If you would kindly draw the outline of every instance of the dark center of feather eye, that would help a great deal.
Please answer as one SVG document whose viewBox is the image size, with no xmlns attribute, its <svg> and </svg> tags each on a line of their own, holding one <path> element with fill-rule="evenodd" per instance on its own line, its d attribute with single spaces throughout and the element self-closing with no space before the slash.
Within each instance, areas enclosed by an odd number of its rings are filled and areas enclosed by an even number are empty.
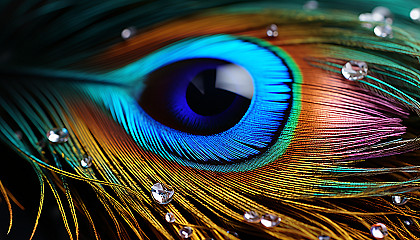
<svg viewBox="0 0 420 240">
<path fill-rule="evenodd" d="M 195 113 L 204 116 L 210 116 L 222 113 L 230 107 L 237 98 L 241 103 L 236 107 L 241 109 L 244 114 L 248 108 L 250 101 L 249 96 L 245 97 L 235 93 L 235 89 L 222 89 L 229 86 L 223 86 L 227 81 L 234 80 L 238 82 L 244 79 L 235 79 L 235 77 L 228 75 L 236 71 L 242 71 L 239 69 L 233 70 L 236 65 L 230 64 L 228 65 L 219 67 L 212 69 L 205 70 L 196 75 L 188 85 L 186 93 L 186 99 L 189 106 Z M 226 72 L 226 76 L 222 76 L 221 72 L 226 71 L 226 68 L 232 68 Z M 245 86 L 245 88 L 252 88 L 252 82 L 250 82 L 250 86 Z M 238 87 L 233 82 L 233 88 Z"/>
<path fill-rule="evenodd" d="M 224 131 L 230 128 L 240 121 L 248 109 L 254 92 L 253 80 L 249 73 L 243 68 L 235 64 L 229 62 L 216 59 L 189 59 L 173 63 L 158 69 L 149 75 L 146 82 L 146 86 L 141 95 L 139 101 L 140 106 L 155 120 L 169 127 L 186 132 L 203 135 L 212 134 Z"/>
</svg>

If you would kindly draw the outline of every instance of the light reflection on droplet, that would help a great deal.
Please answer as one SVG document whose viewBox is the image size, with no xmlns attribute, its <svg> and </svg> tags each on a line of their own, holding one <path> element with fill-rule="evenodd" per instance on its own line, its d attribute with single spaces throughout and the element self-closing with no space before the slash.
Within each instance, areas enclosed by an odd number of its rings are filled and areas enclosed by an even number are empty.
<svg viewBox="0 0 420 240">
<path fill-rule="evenodd" d="M 272 24 L 268 26 L 267 29 L 266 33 L 268 37 L 277 37 L 278 35 L 278 26 L 276 24 Z"/>
<path fill-rule="evenodd" d="M 410 13 L 410 18 L 414 21 L 420 23 L 420 8 L 415 8 L 411 10 Z"/>
<path fill-rule="evenodd" d="M 318 1 L 314 0 L 309 0 L 311 1 L 307 1 L 303 6 L 303 9 L 306 10 L 313 10 L 317 9 L 319 5 Z"/>
<path fill-rule="evenodd" d="M 354 60 L 347 62 L 342 68 L 342 75 L 347 79 L 353 81 L 360 80 L 367 76 L 368 71 L 368 67 L 366 63 L 367 62 L 359 61 L 352 61 Z"/>
<path fill-rule="evenodd" d="M 359 21 L 364 22 L 363 24 L 362 22 L 362 26 L 366 28 L 370 28 L 369 29 L 373 28 L 373 24 L 372 24 L 369 22 L 373 22 L 373 18 L 371 13 L 363 13 L 359 15 Z"/>
<path fill-rule="evenodd" d="M 192 228 L 187 226 L 182 227 L 179 231 L 179 235 L 183 238 L 187 238 L 191 237 L 191 236 L 193 232 Z"/>
<path fill-rule="evenodd" d="M 261 217 L 257 212 L 253 211 L 249 211 L 245 212 L 243 216 L 244 218 L 247 222 L 256 223 L 260 221 Z"/>
<path fill-rule="evenodd" d="M 368 22 L 373 21 L 373 17 L 371 13 L 361 13 L 358 18 L 359 18 L 360 21 L 366 21 Z"/>
<path fill-rule="evenodd" d="M 234 236 L 238 238 L 239 236 L 240 235 L 236 232 L 232 231 L 227 231 L 227 233 Z"/>
<path fill-rule="evenodd" d="M 168 222 L 172 223 L 176 221 L 175 215 L 172 213 L 169 212 L 165 214 L 165 220 Z"/>
<path fill-rule="evenodd" d="M 82 158 L 80 162 L 80 163 L 83 168 L 87 168 L 91 167 L 93 162 L 93 158 L 90 156 L 84 156 L 83 160 Z"/>
<path fill-rule="evenodd" d="M 377 6 L 379 7 L 375 7 L 372 11 L 372 16 L 374 20 L 375 21 L 379 22 L 384 21 L 391 21 L 392 24 L 392 13 L 388 8 L 381 6 Z M 391 20 L 386 20 L 389 19 Z"/>
<path fill-rule="evenodd" d="M 260 221 L 263 226 L 268 227 L 274 227 L 278 225 L 281 221 L 281 218 L 275 215 L 271 214 L 263 214 Z"/>
<path fill-rule="evenodd" d="M 375 25 L 378 23 L 389 25 L 392 25 L 393 21 L 393 17 L 392 13 L 389 9 L 385 7 L 380 6 L 375 8 L 374 8 L 371 13 L 361 13 L 359 16 L 359 21 L 363 21 L 362 26 L 371 29 Z"/>
<path fill-rule="evenodd" d="M 121 37 L 125 40 L 132 38 L 137 33 L 137 29 L 134 27 L 129 27 L 124 29 L 123 29 L 121 33 Z"/>
<path fill-rule="evenodd" d="M 370 230 L 371 233 L 374 238 L 380 240 L 380 239 L 384 239 L 388 234 L 387 228 L 384 224 L 380 223 L 373 224 Z"/>
<path fill-rule="evenodd" d="M 151 194 L 153 198 L 157 203 L 162 204 L 167 204 L 172 201 L 174 193 L 174 191 L 172 187 L 161 183 L 156 183 L 152 186 L 151 190 Z"/>
<path fill-rule="evenodd" d="M 405 226 L 410 227 L 414 225 L 414 222 L 412 218 L 407 217 L 403 219 L 402 222 L 403 222 Z"/>
<path fill-rule="evenodd" d="M 392 199 L 393 204 L 401 206 L 399 205 L 403 205 L 407 203 L 410 199 L 410 198 L 403 196 L 397 195 L 395 195 L 391 197 Z"/>
<path fill-rule="evenodd" d="M 328 240 L 332 239 L 328 236 L 326 235 L 325 235 L 318 236 L 318 239 L 321 240 Z"/>
<path fill-rule="evenodd" d="M 374 28 L 374 32 L 376 36 L 384 38 L 393 38 L 393 30 L 391 25 L 387 24 L 383 25 L 379 25 Z"/>
<path fill-rule="evenodd" d="M 69 137 L 69 133 L 67 129 L 65 128 L 54 128 L 50 130 L 49 130 L 46 135 L 49 141 L 53 143 L 62 143 L 67 142 Z"/>
</svg>

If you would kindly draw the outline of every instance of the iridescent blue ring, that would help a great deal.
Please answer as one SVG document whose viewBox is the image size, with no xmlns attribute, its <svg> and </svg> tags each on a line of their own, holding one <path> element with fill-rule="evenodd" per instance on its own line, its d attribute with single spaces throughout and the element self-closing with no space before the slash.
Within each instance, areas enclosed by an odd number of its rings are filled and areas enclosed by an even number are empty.
<svg viewBox="0 0 420 240">
<path fill-rule="evenodd" d="M 300 107 L 300 73 L 292 59 L 283 51 L 262 40 L 224 35 L 215 35 L 184 40 L 173 44 L 153 53 L 142 59 L 113 72 L 109 76 L 128 79 L 127 82 L 132 82 L 135 87 L 129 91 L 112 98 L 108 106 L 116 119 L 133 137 L 141 147 L 170 161 L 174 161 L 183 165 L 199 169 L 215 171 L 247 171 L 264 165 L 275 160 L 284 153 L 293 136 L 293 130 L 296 125 Z M 241 120 L 233 127 L 221 133 L 203 136 L 179 131 L 168 127 L 156 121 L 145 113 L 141 107 L 137 105 L 136 100 L 144 88 L 144 81 L 147 75 L 157 69 L 175 62 L 196 58 L 213 58 L 233 63 L 247 69 L 254 81 L 254 95 L 248 110 Z M 125 115 L 125 119 L 121 119 L 120 115 Z"/>
</svg>

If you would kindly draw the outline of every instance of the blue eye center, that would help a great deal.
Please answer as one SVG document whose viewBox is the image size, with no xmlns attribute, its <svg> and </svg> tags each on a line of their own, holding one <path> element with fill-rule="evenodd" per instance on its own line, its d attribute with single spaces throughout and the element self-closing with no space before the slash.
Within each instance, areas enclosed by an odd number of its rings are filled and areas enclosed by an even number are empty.
<svg viewBox="0 0 420 240">
<path fill-rule="evenodd" d="M 243 68 L 235 64 L 226 61 L 215 59 L 198 58 L 194 59 L 183 60 L 167 65 L 152 72 L 147 78 L 145 87 L 138 102 L 145 112 L 157 121 L 169 127 L 185 132 L 201 135 L 206 135 L 218 133 L 227 130 L 239 122 L 247 111 L 251 102 L 254 90 L 252 78 L 248 72 Z"/>
</svg>

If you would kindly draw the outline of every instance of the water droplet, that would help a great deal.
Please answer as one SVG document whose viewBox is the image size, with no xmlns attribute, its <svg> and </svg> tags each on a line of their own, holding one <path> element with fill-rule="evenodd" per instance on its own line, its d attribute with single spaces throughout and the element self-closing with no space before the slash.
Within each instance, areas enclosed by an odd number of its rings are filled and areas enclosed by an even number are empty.
<svg viewBox="0 0 420 240">
<path fill-rule="evenodd" d="M 239 237 L 238 233 L 233 231 L 227 231 L 227 233 L 232 235 L 236 237 Z"/>
<path fill-rule="evenodd" d="M 328 236 L 326 235 L 325 235 L 318 236 L 318 239 L 321 240 L 328 240 L 332 239 Z"/>
<path fill-rule="evenodd" d="M 278 35 L 278 26 L 276 24 L 272 24 L 268 26 L 267 29 L 267 36 L 272 37 L 277 37 Z"/>
<path fill-rule="evenodd" d="M 374 21 L 373 18 L 372 14 L 370 13 L 361 13 L 359 16 L 359 21 L 364 21 L 369 22 Z"/>
<path fill-rule="evenodd" d="M 262 214 L 261 221 L 260 219 L 262 225 L 266 227 L 274 227 L 278 225 L 281 221 L 281 218 L 275 215 L 269 214 L 264 214 L 263 216 Z"/>
<path fill-rule="evenodd" d="M 175 215 L 172 213 L 169 212 L 165 214 L 165 220 L 170 223 L 172 223 L 176 221 Z"/>
<path fill-rule="evenodd" d="M 373 28 L 374 25 L 371 23 L 384 23 L 390 26 L 393 22 L 393 16 L 391 12 L 388 8 L 380 6 L 375 8 L 374 8 L 371 13 L 363 13 L 359 15 L 359 20 L 366 23 L 362 23 L 362 26 L 368 28 Z M 375 31 L 380 31 L 380 28 L 377 30 Z"/>
<path fill-rule="evenodd" d="M 309 0 L 311 1 L 307 1 L 303 6 L 303 9 L 306 10 L 313 10 L 317 9 L 319 5 L 318 1 L 313 0 Z"/>
<path fill-rule="evenodd" d="M 410 227 L 414 225 L 414 221 L 410 218 L 406 217 L 408 218 L 405 218 L 401 221 L 408 227 Z"/>
<path fill-rule="evenodd" d="M 247 222 L 256 223 L 260 221 L 261 217 L 257 212 L 253 211 L 249 211 L 245 212 L 243 216 L 244 218 Z"/>
<path fill-rule="evenodd" d="M 190 227 L 186 226 L 182 227 L 179 231 L 179 235 L 183 238 L 188 238 L 192 235 L 193 231 Z"/>
<path fill-rule="evenodd" d="M 392 17 L 393 17 L 391 12 L 388 8 L 381 6 L 377 6 L 379 7 L 375 7 L 372 11 L 372 16 L 374 21 L 380 22 L 384 21 L 387 22 L 391 21 L 392 24 Z"/>
<path fill-rule="evenodd" d="M 123 29 L 121 33 L 121 37 L 125 40 L 129 39 L 135 35 L 137 31 L 138 30 L 134 27 L 130 27 Z"/>
<path fill-rule="evenodd" d="M 157 203 L 162 204 L 167 204 L 172 201 L 174 193 L 174 191 L 171 186 L 168 186 L 164 184 L 159 183 L 155 183 L 152 187 L 151 189 L 151 193 L 153 198 Z"/>
<path fill-rule="evenodd" d="M 420 8 L 415 8 L 411 10 L 410 13 L 410 18 L 414 21 L 420 23 Z"/>
<path fill-rule="evenodd" d="M 376 36 L 386 38 L 386 37 L 391 38 L 393 38 L 393 33 L 392 26 L 388 24 L 384 24 L 386 25 L 379 25 L 374 28 L 374 32 Z"/>
<path fill-rule="evenodd" d="M 362 25 L 363 27 L 371 29 L 373 26 L 373 24 L 367 22 L 374 22 L 373 18 L 371 13 L 363 13 L 359 15 L 359 21 L 365 22 L 366 23 L 362 23 Z"/>
<path fill-rule="evenodd" d="M 377 223 L 373 225 L 372 226 L 370 230 L 370 231 L 372 235 L 375 239 L 384 239 L 388 234 L 387 228 L 384 224 L 380 223 Z"/>
<path fill-rule="evenodd" d="M 392 25 L 393 21 L 393 19 L 391 18 L 386 18 L 384 22 L 389 25 Z"/>
<path fill-rule="evenodd" d="M 88 168 L 92 166 L 93 158 L 90 156 L 85 155 L 83 159 L 81 159 L 80 163 L 83 168 Z"/>
<path fill-rule="evenodd" d="M 406 204 L 406 203 L 411 199 L 403 196 L 395 195 L 396 196 L 392 196 L 392 200 L 393 204 L 398 205 L 398 206 Z"/>
<path fill-rule="evenodd" d="M 363 79 L 366 75 L 367 77 L 368 67 L 366 63 L 367 62 L 359 61 L 348 61 L 342 68 L 342 75 L 347 79 L 352 81 L 359 80 Z"/>
<path fill-rule="evenodd" d="M 50 130 L 49 130 L 46 135 L 49 141 L 53 143 L 63 143 L 68 141 L 69 135 L 68 130 L 65 128 L 54 128 Z"/>
</svg>

